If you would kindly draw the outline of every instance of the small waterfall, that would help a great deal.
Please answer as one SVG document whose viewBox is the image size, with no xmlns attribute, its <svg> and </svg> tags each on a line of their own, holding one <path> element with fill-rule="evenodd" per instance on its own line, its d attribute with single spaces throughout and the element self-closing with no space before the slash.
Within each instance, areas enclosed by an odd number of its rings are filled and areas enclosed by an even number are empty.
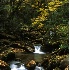
<svg viewBox="0 0 70 70">
<path fill-rule="evenodd" d="M 34 45 L 35 51 L 34 53 L 43 54 L 45 53 L 41 51 L 41 46 L 43 45 L 39 44 L 35 44 L 37 45 Z"/>
<path fill-rule="evenodd" d="M 40 48 L 42 47 L 40 46 L 34 46 L 35 48 L 35 52 L 39 53 L 40 52 L 41 52 Z"/>
</svg>

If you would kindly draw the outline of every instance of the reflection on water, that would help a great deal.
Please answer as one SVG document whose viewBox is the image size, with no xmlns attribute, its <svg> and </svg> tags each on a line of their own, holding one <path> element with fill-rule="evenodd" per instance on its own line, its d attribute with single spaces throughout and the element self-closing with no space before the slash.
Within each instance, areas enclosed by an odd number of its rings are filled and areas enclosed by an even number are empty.
<svg viewBox="0 0 70 70">
<path fill-rule="evenodd" d="M 41 54 L 34 54 L 34 60 L 37 62 L 41 62 L 43 60 L 43 56 L 45 55 Z"/>
<path fill-rule="evenodd" d="M 22 62 L 16 61 L 12 61 L 10 64 L 10 66 L 11 70 L 27 70 L 24 65 L 25 64 L 20 63 Z"/>
<path fill-rule="evenodd" d="M 36 60 L 34 61 L 39 62 L 43 61 L 44 57 L 48 56 L 50 54 L 36 54 L 38 53 L 30 54 L 26 54 L 20 53 L 22 54 L 16 54 L 16 58 L 20 58 L 21 60 L 24 64 L 29 62 L 31 60 Z"/>
<path fill-rule="evenodd" d="M 32 60 L 36 60 L 34 61 L 39 62 L 43 61 L 43 58 L 47 55 L 45 54 L 36 54 L 38 53 L 31 54 L 27 54 L 19 53 L 21 54 L 16 54 L 16 58 L 18 58 L 22 60 L 18 60 L 10 62 L 10 66 L 11 70 L 29 70 L 27 69 L 26 68 L 24 65 L 25 64 Z M 38 64 L 35 68 L 35 70 L 44 70 L 43 67 L 42 67 L 39 65 Z M 22 62 L 24 63 L 21 63 Z"/>
</svg>

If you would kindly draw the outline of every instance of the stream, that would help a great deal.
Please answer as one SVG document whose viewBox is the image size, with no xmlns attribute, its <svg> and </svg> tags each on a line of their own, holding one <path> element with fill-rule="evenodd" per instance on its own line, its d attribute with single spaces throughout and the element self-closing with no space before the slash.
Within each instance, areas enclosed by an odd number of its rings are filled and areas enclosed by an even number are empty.
<svg viewBox="0 0 70 70">
<path fill-rule="evenodd" d="M 58 65 L 60 66 L 61 69 L 63 68 L 64 69 L 65 67 L 68 66 L 68 63 L 69 61 L 68 61 L 69 59 L 68 59 L 68 56 L 65 55 L 61 57 L 59 56 L 56 57 L 56 55 L 53 56 L 53 55 L 49 54 L 49 53 L 45 53 L 43 51 L 41 51 L 41 45 L 39 44 L 39 45 L 35 45 L 34 47 L 35 47 L 35 51 L 33 53 L 23 53 L 23 52 L 18 52 L 18 53 L 15 53 L 15 57 L 17 58 L 14 60 L 10 62 L 10 68 L 11 68 L 11 70 L 46 70 L 42 67 L 42 65 L 41 65 L 43 63 L 46 68 L 48 67 L 49 70 L 51 69 L 57 68 Z M 46 62 L 43 62 L 45 57 L 49 57 L 48 60 L 46 59 Z M 60 65 L 59 65 L 59 61 L 60 61 Z M 45 66 L 45 64 L 47 65 Z M 49 64 L 51 65 L 49 66 Z M 50 57 L 52 57 L 50 58 Z M 58 58 L 56 59 L 56 58 Z M 48 63 L 48 62 L 50 62 Z M 27 65 L 29 65 L 27 66 Z M 51 66 L 53 66 L 51 67 Z M 55 60 L 55 61 L 54 60 Z M 58 62 L 58 63 L 57 63 Z M 53 68 L 52 68 L 53 67 Z M 57 70 L 57 69 L 56 70 Z"/>
<path fill-rule="evenodd" d="M 10 64 L 10 66 L 11 70 L 28 70 L 25 66 L 24 64 L 28 63 L 30 60 L 34 60 L 34 61 L 39 63 L 43 61 L 44 57 L 46 57 L 46 54 L 45 53 L 41 51 L 41 45 L 40 44 L 38 45 L 33 46 L 35 47 L 35 52 L 31 54 L 16 53 L 15 55 L 17 59 L 18 59 L 20 60 L 15 61 L 11 61 Z M 39 66 L 41 65 L 36 65 L 35 68 L 35 70 L 44 70 L 43 67 Z M 19 58 L 20 58 L 21 59 L 19 59 Z"/>
<path fill-rule="evenodd" d="M 43 61 L 44 57 L 46 57 L 46 54 L 40 54 L 36 53 L 30 54 L 16 53 L 16 59 L 18 59 L 18 60 L 12 61 L 10 62 L 10 66 L 11 70 L 29 70 L 25 67 L 25 63 L 26 64 L 31 60 L 33 60 L 39 63 Z M 43 67 L 39 66 L 37 66 L 36 65 L 35 70 L 44 70 Z M 19 59 L 19 58 L 20 58 L 21 59 Z"/>
</svg>

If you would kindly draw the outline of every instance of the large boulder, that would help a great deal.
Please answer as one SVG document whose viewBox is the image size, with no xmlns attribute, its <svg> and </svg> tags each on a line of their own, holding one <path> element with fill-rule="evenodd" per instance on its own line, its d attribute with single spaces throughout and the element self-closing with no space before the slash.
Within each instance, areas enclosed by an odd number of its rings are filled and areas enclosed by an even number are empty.
<svg viewBox="0 0 70 70">
<path fill-rule="evenodd" d="M 60 66 L 59 66 L 61 70 L 65 70 L 63 69 L 68 68 L 69 64 L 69 57 L 67 56 L 60 62 Z"/>
<path fill-rule="evenodd" d="M 27 65 L 28 70 L 34 70 L 36 66 L 36 64 L 35 60 L 31 60 L 27 63 L 26 67 Z"/>
</svg>

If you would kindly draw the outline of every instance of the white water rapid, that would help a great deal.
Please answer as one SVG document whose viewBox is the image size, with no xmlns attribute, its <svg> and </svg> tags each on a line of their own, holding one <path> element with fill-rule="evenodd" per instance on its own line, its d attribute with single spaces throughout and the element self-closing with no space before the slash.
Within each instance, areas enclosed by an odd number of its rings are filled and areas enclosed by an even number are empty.
<svg viewBox="0 0 70 70">
<path fill-rule="evenodd" d="M 38 45 L 34 45 L 35 51 L 34 53 L 42 54 L 46 54 L 45 53 L 41 51 L 41 45 L 39 43 Z"/>
<path fill-rule="evenodd" d="M 43 67 L 36 66 L 35 69 L 36 70 L 44 70 Z"/>
<path fill-rule="evenodd" d="M 11 70 L 27 70 L 24 65 L 25 64 L 21 64 L 21 63 L 17 61 L 12 61 L 14 62 L 11 62 L 10 66 Z"/>
</svg>

